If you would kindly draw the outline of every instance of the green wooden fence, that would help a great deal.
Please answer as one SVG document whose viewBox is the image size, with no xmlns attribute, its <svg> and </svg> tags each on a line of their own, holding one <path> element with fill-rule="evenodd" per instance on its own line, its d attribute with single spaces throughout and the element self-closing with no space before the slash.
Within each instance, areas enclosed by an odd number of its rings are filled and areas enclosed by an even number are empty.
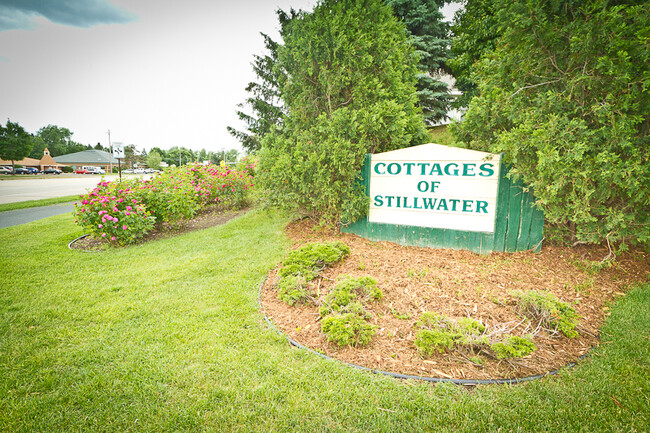
<svg viewBox="0 0 650 433">
<path fill-rule="evenodd" d="M 540 251 L 542 242 L 544 218 L 543 212 L 533 206 L 534 200 L 533 194 L 519 181 L 514 182 L 506 176 L 508 171 L 507 166 L 501 161 L 500 177 L 498 183 L 496 215 L 494 232 L 490 233 L 379 223 L 369 222 L 367 216 L 343 228 L 343 232 L 352 233 L 374 241 L 391 241 L 403 245 L 439 248 L 464 249 L 483 254 L 498 251 L 512 252 L 529 250 Z M 371 154 L 366 154 L 362 171 L 363 182 L 368 195 L 370 187 Z"/>
</svg>

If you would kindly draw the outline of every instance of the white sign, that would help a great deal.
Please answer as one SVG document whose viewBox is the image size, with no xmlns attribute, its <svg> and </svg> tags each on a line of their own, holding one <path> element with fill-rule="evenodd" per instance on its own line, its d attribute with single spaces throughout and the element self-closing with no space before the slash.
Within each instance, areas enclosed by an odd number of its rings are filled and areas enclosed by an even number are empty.
<svg viewBox="0 0 650 433">
<path fill-rule="evenodd" d="M 124 147 L 122 142 L 115 142 L 112 144 L 113 148 L 113 157 L 117 159 L 124 159 L 125 157 L 125 152 Z"/>
<path fill-rule="evenodd" d="M 494 232 L 500 163 L 500 155 L 446 146 L 431 143 L 418 146 L 372 155 L 371 162 L 369 222 L 482 232 Z"/>
</svg>

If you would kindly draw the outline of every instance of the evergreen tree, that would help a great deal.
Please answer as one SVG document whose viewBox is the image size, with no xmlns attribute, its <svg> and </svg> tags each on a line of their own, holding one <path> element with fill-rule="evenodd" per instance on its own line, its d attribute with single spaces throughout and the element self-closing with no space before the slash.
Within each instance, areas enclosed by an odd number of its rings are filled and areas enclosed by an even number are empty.
<svg viewBox="0 0 650 433">
<path fill-rule="evenodd" d="M 451 42 L 449 38 L 449 25 L 443 21 L 443 14 L 438 9 L 444 5 L 445 0 L 387 0 L 388 4 L 392 7 L 395 15 L 404 22 L 411 36 L 410 39 L 420 60 L 418 66 L 419 70 L 417 88 L 419 103 L 427 124 L 431 125 L 446 118 L 451 100 L 447 84 L 436 78 L 443 72 L 448 72 L 446 63 L 448 59 L 449 46 Z"/>
<path fill-rule="evenodd" d="M 245 89 L 251 96 L 243 103 L 237 106 L 243 110 L 248 105 L 252 111 L 252 115 L 242 111 L 237 111 L 238 118 L 246 124 L 246 131 L 240 131 L 232 127 L 227 127 L 228 132 L 242 143 L 243 148 L 250 153 L 260 150 L 260 139 L 274 128 L 281 126 L 286 113 L 282 102 L 281 87 L 286 79 L 286 72 L 278 61 L 278 48 L 280 44 L 272 40 L 268 35 L 262 33 L 267 54 L 262 56 L 254 55 L 253 69 L 258 78 L 258 82 L 250 82 Z M 281 28 L 280 34 L 283 35 L 286 27 L 291 20 L 299 13 L 292 9 L 287 13 L 281 10 L 276 11 Z"/>
<path fill-rule="evenodd" d="M 427 138 L 420 110 L 416 106 L 418 100 L 416 90 L 417 59 L 408 41 L 405 27 L 392 14 L 391 8 L 379 0 L 324 0 L 317 5 L 313 13 L 300 12 L 284 29 L 284 46 L 278 46 L 278 61 L 288 77 L 280 89 L 287 112 L 281 129 L 273 129 L 263 138 L 260 159 L 259 181 L 266 188 L 270 203 L 287 208 L 298 209 L 318 217 L 323 224 L 336 224 L 354 220 L 367 210 L 367 198 L 358 182 L 358 177 L 365 153 L 381 152 L 421 143 Z"/>
<path fill-rule="evenodd" d="M 455 86 L 463 93 L 453 104 L 457 107 L 467 107 L 470 101 L 477 93 L 477 84 L 475 80 L 475 66 L 482 57 L 496 48 L 496 41 L 501 32 L 496 15 L 498 11 L 498 3 L 493 0 L 464 0 L 462 9 L 457 11 L 452 28 L 453 40 L 451 47 L 451 59 L 449 59 L 448 64 L 456 80 Z"/>
<path fill-rule="evenodd" d="M 650 5 L 633 1 L 608 2 L 599 0 L 555 2 L 532 0 L 522 3 L 505 0 L 492 0 L 495 6 L 497 25 L 502 32 L 495 45 L 473 68 L 479 92 L 471 101 L 464 119 L 456 128 L 456 136 L 472 148 L 505 154 L 505 158 L 512 166 L 511 172 L 533 188 L 547 221 L 569 229 L 575 242 L 616 241 L 650 243 L 650 77 L 648 72 L 650 21 Z"/>
</svg>

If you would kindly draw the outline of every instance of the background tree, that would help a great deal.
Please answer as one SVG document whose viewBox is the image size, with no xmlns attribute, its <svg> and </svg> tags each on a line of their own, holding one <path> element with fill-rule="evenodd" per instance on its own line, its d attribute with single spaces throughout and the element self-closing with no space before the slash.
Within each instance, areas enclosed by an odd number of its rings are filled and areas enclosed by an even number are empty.
<svg viewBox="0 0 650 433">
<path fill-rule="evenodd" d="M 505 153 L 505 159 L 512 164 L 511 174 L 522 179 L 534 189 L 539 205 L 545 212 L 547 221 L 568 228 L 576 242 L 622 241 L 649 243 L 650 238 L 650 108 L 648 62 L 650 55 L 650 4 L 631 1 L 607 2 L 598 0 L 554 2 L 531 0 L 524 3 L 494 0 L 498 27 L 502 33 L 495 45 L 476 65 L 475 75 L 478 83 L 478 95 L 472 99 L 463 122 L 454 127 L 457 137 L 472 148 Z"/>
<path fill-rule="evenodd" d="M 68 128 L 61 127 L 54 125 L 50 125 L 41 128 L 36 134 L 40 137 L 52 156 L 57 156 L 87 150 L 87 146 L 73 141 L 71 138 L 73 134 Z M 40 158 L 43 156 L 42 149 L 40 155 L 34 156 L 36 158 Z"/>
<path fill-rule="evenodd" d="M 168 164 L 177 166 L 182 165 L 196 161 L 196 153 L 190 149 L 182 147 L 175 146 L 166 151 L 162 159 Z"/>
<path fill-rule="evenodd" d="M 133 168 L 135 164 L 144 162 L 144 160 L 139 154 L 135 145 L 133 143 L 128 145 L 124 146 L 125 157 L 122 162 L 127 167 Z"/>
<path fill-rule="evenodd" d="M 313 13 L 301 12 L 284 27 L 284 46 L 278 46 L 278 62 L 288 75 L 280 90 L 287 112 L 281 129 L 273 129 L 263 138 L 260 156 L 260 182 L 266 189 L 270 203 L 287 208 L 296 208 L 318 217 L 322 224 L 335 224 L 356 219 L 366 210 L 367 199 L 357 180 L 365 152 L 380 152 L 422 143 L 427 136 L 420 110 L 416 106 L 418 100 L 415 87 L 417 70 L 417 60 L 407 40 L 405 27 L 392 14 L 392 9 L 379 0 L 324 0 L 316 6 Z"/>
<path fill-rule="evenodd" d="M 467 107 L 470 100 L 478 93 L 474 69 L 477 62 L 485 55 L 495 49 L 498 36 L 502 33 L 499 27 L 500 23 L 497 19 L 496 15 L 499 3 L 494 0 L 462 0 L 463 7 L 457 11 L 451 31 L 453 35 L 453 42 L 451 46 L 451 58 L 447 62 L 456 81 L 455 85 L 463 94 L 454 101 L 455 107 Z"/>
<path fill-rule="evenodd" d="M 417 83 L 418 105 L 422 110 L 426 124 L 432 125 L 446 118 L 451 100 L 447 84 L 436 78 L 443 72 L 449 72 L 446 63 L 448 59 L 450 41 L 449 36 L 449 25 L 443 21 L 444 17 L 439 8 L 444 6 L 445 0 L 386 0 L 393 9 L 395 16 L 402 20 L 410 34 L 410 39 L 419 57 Z"/>
<path fill-rule="evenodd" d="M 153 169 L 158 170 L 160 169 L 160 165 L 162 161 L 162 157 L 157 151 L 153 150 L 148 153 L 148 155 L 146 161 L 148 167 Z"/>
<path fill-rule="evenodd" d="M 12 161 L 12 169 L 15 168 L 15 161 L 23 159 L 29 155 L 33 145 L 32 137 L 17 123 L 7 120 L 6 125 L 3 127 L 0 123 L 0 159 Z"/>
</svg>

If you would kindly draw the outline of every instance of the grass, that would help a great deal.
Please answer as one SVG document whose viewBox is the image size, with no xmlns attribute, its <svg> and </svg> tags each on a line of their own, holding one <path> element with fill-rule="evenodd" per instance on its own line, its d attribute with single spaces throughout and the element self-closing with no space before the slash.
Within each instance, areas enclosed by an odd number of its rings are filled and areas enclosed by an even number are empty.
<svg viewBox="0 0 650 433">
<path fill-rule="evenodd" d="M 435 143 L 444 145 L 449 146 L 455 146 L 455 140 L 453 136 L 446 125 L 440 125 L 433 128 L 429 130 L 431 137 L 432 142 Z"/>
<path fill-rule="evenodd" d="M 79 194 L 75 195 L 72 195 L 60 197 L 37 200 L 33 200 L 11 203 L 4 204 L 0 204 L 0 212 L 22 209 L 38 207 L 47 206 L 75 201 L 79 198 Z"/>
<path fill-rule="evenodd" d="M 90 253 L 68 250 L 66 244 L 81 233 L 68 216 L 62 215 L 20 226 L 0 229 L 1 284 L 0 302 L 0 432 L 32 432 L 215 431 L 226 432 L 366 432 L 425 431 L 448 432 L 536 431 L 650 431 L 650 333 L 650 284 L 638 287 L 614 306 L 602 334 L 603 344 L 580 366 L 539 381 L 513 386 L 482 386 L 471 390 L 457 386 L 401 381 L 356 370 L 291 347 L 266 325 L 258 309 L 259 286 L 267 271 L 285 257 L 289 243 L 281 231 L 286 221 L 276 214 L 255 211 L 221 226 L 133 247 Z M 21 239 L 21 249 L 12 248 L 12 239 Z"/>
</svg>

